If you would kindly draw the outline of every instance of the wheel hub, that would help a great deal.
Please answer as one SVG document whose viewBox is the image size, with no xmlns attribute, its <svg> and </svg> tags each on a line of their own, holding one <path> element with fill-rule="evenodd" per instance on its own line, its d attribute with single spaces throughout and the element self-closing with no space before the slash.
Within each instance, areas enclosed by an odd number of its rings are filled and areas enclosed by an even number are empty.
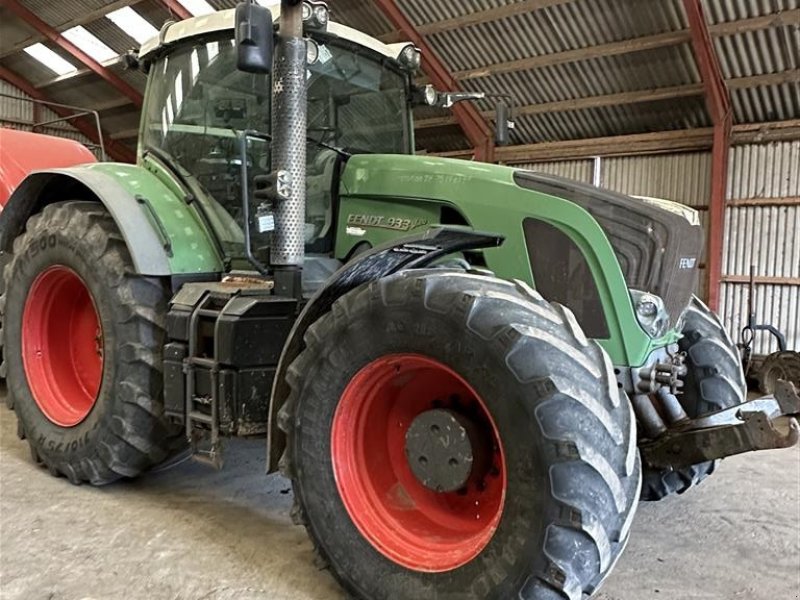
<svg viewBox="0 0 800 600">
<path fill-rule="evenodd" d="M 103 334 L 99 316 L 89 289 L 77 273 L 65 266 L 55 265 L 41 272 L 30 287 L 24 309 L 21 340 L 23 364 L 28 385 L 34 400 L 46 417 L 55 424 L 64 427 L 72 427 L 85 419 L 95 404 L 101 385 L 103 369 Z"/>
<path fill-rule="evenodd" d="M 440 362 L 420 354 L 391 354 L 376 359 L 362 368 L 347 385 L 339 401 L 331 429 L 331 459 L 338 492 L 349 515 L 361 534 L 378 551 L 395 563 L 419 572 L 446 572 L 464 565 L 479 555 L 489 543 L 499 525 L 504 505 L 507 481 L 505 459 L 497 427 L 486 403 L 457 372 Z"/>
<path fill-rule="evenodd" d="M 466 417 L 447 409 L 433 409 L 422 413 L 414 419 L 406 434 L 405 453 L 414 476 L 427 488 L 437 492 L 451 492 L 459 490 L 465 486 L 473 470 L 475 434 L 470 431 L 475 429 Z"/>
</svg>

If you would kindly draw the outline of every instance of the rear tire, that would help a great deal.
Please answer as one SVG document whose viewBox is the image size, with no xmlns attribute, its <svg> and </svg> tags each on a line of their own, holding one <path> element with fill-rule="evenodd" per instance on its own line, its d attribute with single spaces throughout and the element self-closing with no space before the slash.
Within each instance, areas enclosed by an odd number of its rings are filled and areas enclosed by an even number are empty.
<svg viewBox="0 0 800 600">
<path fill-rule="evenodd" d="M 527 286 L 475 275 L 435 270 L 403 272 L 361 287 L 345 295 L 305 333 L 306 348 L 287 370 L 291 393 L 279 416 L 279 424 L 286 433 L 288 446 L 281 462 L 282 472 L 294 481 L 296 519 L 305 524 L 317 549 L 344 587 L 357 598 L 372 600 L 455 598 L 467 600 L 577 600 L 594 592 L 613 567 L 627 541 L 640 490 L 641 473 L 636 443 L 635 422 L 629 401 L 619 392 L 609 359 L 599 345 L 585 338 L 571 312 L 562 306 L 549 304 Z M 391 536 L 369 528 L 362 514 L 350 512 L 343 498 L 348 465 L 334 462 L 337 417 L 354 382 L 399 356 L 395 374 L 384 389 L 399 410 L 420 400 L 439 384 L 415 387 L 416 376 L 403 369 L 403 356 L 434 362 L 464 381 L 487 411 L 501 445 L 505 487 L 501 518 L 485 539 L 466 550 L 456 544 L 451 550 L 462 555 L 457 565 L 436 557 L 414 569 L 394 556 Z M 392 409 L 385 424 L 375 416 L 354 426 L 350 438 L 365 446 L 366 461 L 387 466 L 376 471 L 392 492 L 364 507 L 367 512 L 388 507 L 398 546 L 411 542 L 427 548 L 428 527 L 408 529 L 405 509 L 396 514 L 393 498 L 415 498 L 408 508 L 414 518 L 426 519 L 418 481 L 402 478 L 406 468 L 391 453 L 392 427 L 405 431 Z M 456 517 L 457 497 L 472 493 L 464 487 L 454 496 L 438 494 L 449 512 L 440 522 Z M 465 403 L 446 394 L 429 400 L 435 409 L 450 398 L 458 412 Z"/>
<path fill-rule="evenodd" d="M 779 351 L 768 355 L 764 360 L 759 371 L 758 377 L 759 387 L 760 391 L 765 394 L 773 394 L 776 389 L 778 380 L 785 380 L 791 382 L 800 390 L 800 352 L 788 351 Z"/>
<path fill-rule="evenodd" d="M 168 291 L 159 279 L 136 276 L 130 255 L 113 219 L 100 203 L 73 201 L 50 205 L 29 220 L 26 232 L 15 240 L 13 261 L 5 269 L 6 286 L 3 335 L 7 361 L 8 393 L 17 416 L 19 436 L 28 440 L 33 459 L 44 464 L 52 475 L 63 475 L 74 483 L 106 484 L 122 477 L 134 477 L 165 458 L 170 447 L 170 429 L 163 417 L 162 384 L 162 352 Z M 98 331 L 91 347 L 75 342 L 88 334 L 81 329 L 85 320 Z M 58 317 L 66 311 L 68 326 L 61 326 Z M 75 298 L 77 293 L 90 303 L 81 305 Z M 93 352 L 101 358 L 92 360 Z"/>
<path fill-rule="evenodd" d="M 678 397 L 689 418 L 694 418 L 739 404 L 746 400 L 746 383 L 737 349 L 718 317 L 698 297 L 694 297 L 684 315 L 683 337 L 679 343 L 680 350 L 686 353 L 687 376 L 683 393 Z M 645 464 L 642 500 L 657 501 L 673 494 L 681 494 L 699 484 L 715 470 L 717 461 L 710 461 L 677 470 L 651 468 Z"/>
</svg>

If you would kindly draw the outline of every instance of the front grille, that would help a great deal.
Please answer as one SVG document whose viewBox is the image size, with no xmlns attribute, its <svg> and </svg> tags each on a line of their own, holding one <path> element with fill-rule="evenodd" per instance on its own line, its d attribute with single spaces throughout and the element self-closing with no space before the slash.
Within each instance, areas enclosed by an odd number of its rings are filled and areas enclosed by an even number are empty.
<svg viewBox="0 0 800 600">
<path fill-rule="evenodd" d="M 598 222 L 612 245 L 629 288 L 650 292 L 661 297 L 674 325 L 688 304 L 697 282 L 697 265 L 703 242 L 703 230 L 679 215 L 654 205 L 625 195 L 555 176 L 519 171 L 514 176 L 516 184 L 521 187 L 574 202 L 589 212 Z"/>
</svg>

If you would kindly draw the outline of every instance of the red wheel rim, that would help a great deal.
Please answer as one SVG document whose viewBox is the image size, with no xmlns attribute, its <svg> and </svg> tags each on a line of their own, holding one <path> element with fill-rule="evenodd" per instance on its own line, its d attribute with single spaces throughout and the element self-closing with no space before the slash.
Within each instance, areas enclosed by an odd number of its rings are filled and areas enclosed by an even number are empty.
<svg viewBox="0 0 800 600">
<path fill-rule="evenodd" d="M 73 426 L 84 420 L 96 402 L 102 379 L 103 365 L 101 324 L 89 290 L 83 280 L 72 270 L 63 266 L 53 266 L 39 274 L 30 288 L 23 312 L 22 331 L 22 358 L 27 381 L 35 402 L 48 419 L 57 425 L 65 427 Z"/>
<path fill-rule="evenodd" d="M 333 469 L 339 494 L 354 524 L 376 550 L 399 565 L 419 572 L 446 572 L 464 565 L 477 557 L 489 543 L 500 522 L 506 493 L 506 469 L 504 455 L 497 428 L 484 402 L 463 378 L 442 363 L 417 354 L 394 354 L 377 359 L 360 370 L 345 389 L 334 415 L 331 440 Z M 406 434 L 413 420 L 425 411 L 441 407 L 470 413 L 472 420 L 491 441 L 489 467 L 457 492 L 439 493 L 424 486 L 413 474 L 404 451 Z"/>
</svg>

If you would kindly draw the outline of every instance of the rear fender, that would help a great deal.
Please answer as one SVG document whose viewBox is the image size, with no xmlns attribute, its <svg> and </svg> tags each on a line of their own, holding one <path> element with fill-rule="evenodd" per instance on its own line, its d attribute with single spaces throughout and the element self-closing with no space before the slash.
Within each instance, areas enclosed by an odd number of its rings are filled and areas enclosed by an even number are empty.
<svg viewBox="0 0 800 600">
<path fill-rule="evenodd" d="M 11 253 L 14 239 L 22 233 L 30 216 L 42 210 L 46 205 L 65 200 L 95 200 L 102 203 L 114 219 L 127 245 L 137 273 L 149 276 L 162 276 L 217 273 L 223 271 L 223 265 L 209 233 L 203 226 L 192 207 L 174 193 L 150 172 L 139 166 L 113 163 L 99 163 L 91 165 L 33 172 L 17 187 L 0 214 L 0 265 Z"/>
<path fill-rule="evenodd" d="M 275 472 L 286 444 L 285 435 L 277 426 L 277 413 L 288 397 L 290 390 L 285 378 L 288 368 L 304 347 L 303 339 L 306 331 L 312 324 L 329 311 L 336 300 L 348 292 L 368 282 L 377 280 L 405 269 L 422 268 L 447 255 L 467 250 L 500 246 L 504 240 L 503 236 L 477 232 L 465 228 L 444 226 L 429 229 L 421 234 L 388 242 L 358 256 L 335 273 L 307 304 L 295 322 L 283 349 L 273 383 L 269 412 L 267 448 L 267 473 Z"/>
</svg>

